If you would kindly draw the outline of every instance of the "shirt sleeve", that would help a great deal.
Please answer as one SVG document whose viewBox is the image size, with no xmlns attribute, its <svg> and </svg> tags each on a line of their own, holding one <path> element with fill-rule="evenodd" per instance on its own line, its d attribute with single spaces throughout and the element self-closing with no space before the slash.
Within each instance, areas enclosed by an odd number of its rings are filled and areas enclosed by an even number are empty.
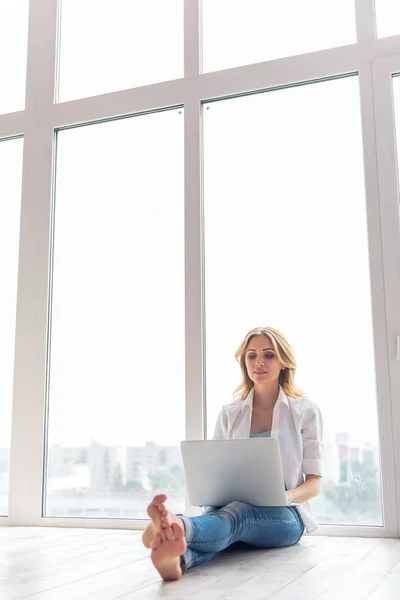
<svg viewBox="0 0 400 600">
<path fill-rule="evenodd" d="M 213 440 L 214 439 L 226 439 L 227 435 L 227 431 L 228 419 L 225 411 L 223 410 L 222 410 L 219 415 L 216 423 Z"/>
<path fill-rule="evenodd" d="M 302 470 L 305 475 L 312 475 L 322 476 L 323 446 L 323 419 L 319 408 L 313 403 L 305 414 L 301 431 L 302 437 L 303 453 Z"/>
</svg>

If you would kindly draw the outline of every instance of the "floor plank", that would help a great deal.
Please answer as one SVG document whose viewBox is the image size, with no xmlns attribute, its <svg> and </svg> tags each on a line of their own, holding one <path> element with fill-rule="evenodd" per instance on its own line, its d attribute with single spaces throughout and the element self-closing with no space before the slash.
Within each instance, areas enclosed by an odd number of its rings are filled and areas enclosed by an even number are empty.
<svg viewBox="0 0 400 600">
<path fill-rule="evenodd" d="M 0 600 L 185 600 L 189 598 L 195 600 L 307 600 L 398 600 L 400 585 L 400 540 L 394 539 L 305 536 L 295 547 L 270 550 L 261 550 L 244 547 L 235 547 L 219 555 L 214 561 L 190 571 L 178 582 L 164 584 L 151 564 L 148 550 L 142 546 L 140 532 L 117 530 L 0 527 Z"/>
<path fill-rule="evenodd" d="M 389 573 L 384 579 L 378 586 L 374 592 L 368 598 L 371 600 L 398 600 L 400 595 L 400 573 Z"/>
<path fill-rule="evenodd" d="M 400 540 L 381 540 L 381 543 L 377 546 L 351 569 L 346 576 L 342 578 L 320 597 L 320 600 L 364 600 L 371 597 L 371 595 L 385 578 L 388 573 L 399 564 L 400 556 Z M 400 594 L 396 597 L 399 598 Z"/>
</svg>

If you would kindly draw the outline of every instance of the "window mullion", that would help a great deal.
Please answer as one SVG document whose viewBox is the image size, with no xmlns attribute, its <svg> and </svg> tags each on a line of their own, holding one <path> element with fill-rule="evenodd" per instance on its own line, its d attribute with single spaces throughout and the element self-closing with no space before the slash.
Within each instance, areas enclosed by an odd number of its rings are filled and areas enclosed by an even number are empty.
<svg viewBox="0 0 400 600">
<path fill-rule="evenodd" d="M 186 391 L 186 439 L 202 439 L 204 435 L 204 429 L 205 417 L 204 412 L 203 349 L 203 312 L 202 233 L 201 157 L 200 152 L 201 145 L 200 130 L 201 105 L 196 98 L 185 103 L 185 303 L 186 317 L 185 321 Z"/>
<path fill-rule="evenodd" d="M 386 428 L 392 432 L 388 441 L 388 454 L 382 457 L 382 465 L 383 471 L 387 470 L 388 461 L 395 464 L 395 473 L 391 482 L 391 487 L 397 486 L 397 495 L 394 489 L 386 490 L 386 496 L 394 514 L 397 507 L 397 529 L 395 533 L 399 536 L 400 518 L 400 440 L 398 434 L 400 423 L 400 405 L 398 401 L 400 390 L 400 361 L 397 355 L 397 337 L 400 333 L 400 315 L 399 311 L 400 287 L 399 265 L 400 255 L 399 204 L 398 206 L 399 190 L 395 122 L 393 98 L 393 86 L 392 73 L 400 72 L 400 55 L 386 59 L 376 60 L 373 65 L 374 120 L 375 120 L 379 193 L 380 218 L 382 233 L 382 246 L 386 299 L 386 320 L 389 358 L 391 405 L 381 410 L 381 416 Z"/>
<path fill-rule="evenodd" d="M 26 92 L 26 109 L 34 120 L 46 117 L 53 108 L 55 92 L 56 70 L 57 52 L 59 3 L 54 0 L 30 0 L 27 71 Z"/>
<path fill-rule="evenodd" d="M 371 280 L 375 357 L 378 412 L 379 441 L 381 458 L 381 469 L 383 497 L 384 524 L 385 530 L 391 536 L 397 529 L 397 517 L 393 500 L 395 495 L 394 480 L 394 466 L 392 448 L 393 442 L 389 416 L 390 412 L 390 389 L 388 375 L 389 371 L 388 340 L 385 329 L 385 318 L 384 258 L 382 252 L 382 232 L 380 226 L 380 218 L 378 196 L 377 155 L 371 63 L 366 63 L 360 70 L 359 75 L 365 173 L 366 202 L 369 248 L 370 278 Z"/>
<path fill-rule="evenodd" d="M 26 127 L 26 115 L 25 111 L 19 111 L 14 113 L 10 113 L 6 115 L 0 115 L 0 140 L 22 135 Z"/>
<path fill-rule="evenodd" d="M 27 125 L 24 134 L 23 180 L 22 187 L 16 336 L 15 345 L 14 388 L 12 422 L 9 518 L 13 525 L 38 525 L 41 516 L 46 386 L 46 367 L 50 234 L 50 224 L 54 134 L 51 123 L 54 93 L 58 5 L 54 0 L 31 0 L 29 20 L 26 102 Z"/>
<path fill-rule="evenodd" d="M 201 71 L 201 0 L 185 0 L 184 5 L 184 74 L 186 78 L 196 77 Z"/>
<path fill-rule="evenodd" d="M 376 40 L 376 23 L 375 4 L 375 0 L 355 0 L 356 22 L 357 42 L 361 43 L 364 42 L 370 42 Z"/>
</svg>

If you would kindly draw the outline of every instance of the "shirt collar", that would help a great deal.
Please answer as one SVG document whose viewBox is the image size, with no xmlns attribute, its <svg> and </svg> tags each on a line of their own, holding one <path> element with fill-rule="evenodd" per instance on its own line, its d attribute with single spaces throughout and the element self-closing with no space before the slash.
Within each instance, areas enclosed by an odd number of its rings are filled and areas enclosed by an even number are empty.
<svg viewBox="0 0 400 600">
<path fill-rule="evenodd" d="M 241 411 L 242 410 L 243 411 L 248 406 L 251 410 L 253 406 L 254 394 L 254 386 L 248 395 L 245 400 L 242 401 Z M 274 409 L 278 404 L 283 402 L 286 406 L 290 406 L 289 405 L 288 399 L 281 386 L 280 385 L 280 390 L 278 398 L 276 403 Z"/>
</svg>

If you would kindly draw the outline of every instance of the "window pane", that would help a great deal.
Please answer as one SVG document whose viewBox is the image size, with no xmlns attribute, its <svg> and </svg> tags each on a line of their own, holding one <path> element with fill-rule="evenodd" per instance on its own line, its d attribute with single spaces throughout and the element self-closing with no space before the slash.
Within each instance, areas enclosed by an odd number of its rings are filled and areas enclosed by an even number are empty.
<svg viewBox="0 0 400 600">
<path fill-rule="evenodd" d="M 377 27 L 377 33 L 378 37 L 386 37 L 400 34 L 400 3 L 396 0 L 375 0 Z"/>
<path fill-rule="evenodd" d="M 0 0 L 0 79 L 1 83 L 0 92 L 0 115 L 25 109 L 25 90 L 27 46 L 29 0 Z"/>
<path fill-rule="evenodd" d="M 355 43 L 356 37 L 354 2 L 346 0 L 203 0 L 203 71 L 206 72 L 295 55 L 348 44 Z"/>
<path fill-rule="evenodd" d="M 133 2 L 129 0 L 62 0 L 59 101 L 65 101 L 179 78 L 183 76 L 183 0 L 142 0 Z"/>
<path fill-rule="evenodd" d="M 161 488 L 167 492 L 174 510 L 182 511 L 184 507 L 184 482 L 179 444 L 184 436 L 184 304 L 183 187 L 183 110 L 173 110 L 62 131 L 58 135 L 56 193 L 48 444 L 47 503 L 46 516 L 66 516 L 143 518 L 153 491 Z"/>
<path fill-rule="evenodd" d="M 0 515 L 8 515 L 9 471 L 12 399 L 13 385 L 14 351 L 16 315 L 19 236 L 21 184 L 22 173 L 23 139 L 0 141 L 0 279 L 2 283 L 0 298 L 0 361 L 1 365 L 0 378 L 1 417 L 0 422 Z"/>
<path fill-rule="evenodd" d="M 351 77 L 211 103 L 204 112 L 204 192 L 205 202 L 206 352 L 208 436 L 212 436 L 216 419 L 222 405 L 232 401 L 232 392 L 240 382 L 240 370 L 234 359 L 235 351 L 248 331 L 256 326 L 269 325 L 282 331 L 294 348 L 298 363 L 297 384 L 321 407 L 325 420 L 324 492 L 314 501 L 316 515 L 321 523 L 382 524 L 373 340 L 359 95 L 357 77 Z"/>
</svg>

